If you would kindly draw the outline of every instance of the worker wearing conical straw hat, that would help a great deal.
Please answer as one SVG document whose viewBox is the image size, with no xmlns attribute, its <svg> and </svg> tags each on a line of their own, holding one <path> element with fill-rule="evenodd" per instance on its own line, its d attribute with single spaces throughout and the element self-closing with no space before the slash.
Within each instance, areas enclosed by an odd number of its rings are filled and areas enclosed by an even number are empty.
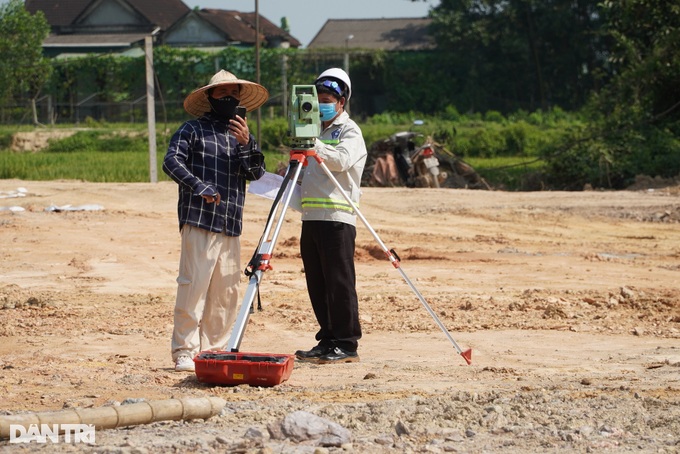
<svg viewBox="0 0 680 454">
<path fill-rule="evenodd" d="M 258 108 L 267 101 L 269 94 L 267 89 L 261 85 L 247 80 L 237 78 L 235 75 L 225 70 L 221 70 L 212 77 L 208 84 L 193 91 L 187 96 L 183 104 L 186 111 L 195 117 L 199 117 L 214 110 L 213 106 L 215 97 L 210 95 L 217 87 L 233 85 L 239 85 L 239 93 L 238 97 L 239 105 L 245 107 L 248 112 L 252 111 Z"/>
<path fill-rule="evenodd" d="M 242 214 L 246 190 L 246 181 L 259 179 L 265 172 L 264 156 L 248 127 L 246 112 L 255 110 L 268 100 L 268 90 L 261 85 L 240 78 L 222 69 L 212 77 L 208 84 L 191 92 L 184 101 L 184 109 L 196 118 L 185 122 L 172 136 L 163 164 L 163 170 L 179 185 L 178 214 L 181 237 L 181 249 L 171 351 L 176 371 L 194 371 L 194 356 L 204 350 L 223 350 L 227 345 L 229 333 L 236 317 L 240 276 L 240 237 L 242 229 Z"/>
</svg>

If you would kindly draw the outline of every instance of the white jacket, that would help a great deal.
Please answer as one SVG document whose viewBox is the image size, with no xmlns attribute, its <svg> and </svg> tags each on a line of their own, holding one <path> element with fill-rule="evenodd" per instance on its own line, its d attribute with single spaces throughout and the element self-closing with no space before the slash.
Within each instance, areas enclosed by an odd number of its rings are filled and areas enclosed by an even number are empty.
<svg viewBox="0 0 680 454">
<path fill-rule="evenodd" d="M 367 157 L 367 151 L 361 130 L 345 111 L 333 121 L 329 127 L 325 129 L 315 143 L 315 151 L 336 179 L 346 194 L 350 195 L 352 201 L 358 208 L 361 191 L 360 187 L 362 175 Z M 314 158 L 309 158 L 304 171 L 301 186 L 302 220 L 307 221 L 319 220 L 324 221 L 338 221 L 356 226 L 356 215 L 349 204 L 332 181 L 326 174 Z"/>
</svg>

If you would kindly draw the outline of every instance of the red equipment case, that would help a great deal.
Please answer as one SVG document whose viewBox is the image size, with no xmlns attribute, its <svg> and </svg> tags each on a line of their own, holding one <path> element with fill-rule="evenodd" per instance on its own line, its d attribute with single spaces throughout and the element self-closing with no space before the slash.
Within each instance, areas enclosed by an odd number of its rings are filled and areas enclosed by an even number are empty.
<svg viewBox="0 0 680 454">
<path fill-rule="evenodd" d="M 259 353 L 231 352 L 223 351 L 206 351 L 198 354 L 194 359 L 196 376 L 200 382 L 208 384 L 233 385 L 247 384 L 251 386 L 257 386 L 268 387 L 275 386 L 287 380 L 291 375 L 294 364 L 294 356 L 290 355 Z"/>
</svg>

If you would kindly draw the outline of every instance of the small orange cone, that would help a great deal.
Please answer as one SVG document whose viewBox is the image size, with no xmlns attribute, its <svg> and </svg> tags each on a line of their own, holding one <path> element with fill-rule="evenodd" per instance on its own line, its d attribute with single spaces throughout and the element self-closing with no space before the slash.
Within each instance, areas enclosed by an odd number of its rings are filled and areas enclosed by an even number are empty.
<svg viewBox="0 0 680 454">
<path fill-rule="evenodd" d="M 472 349 L 468 349 L 459 354 L 464 358 L 468 365 L 470 365 L 472 360 L 471 355 L 472 357 Z"/>
</svg>

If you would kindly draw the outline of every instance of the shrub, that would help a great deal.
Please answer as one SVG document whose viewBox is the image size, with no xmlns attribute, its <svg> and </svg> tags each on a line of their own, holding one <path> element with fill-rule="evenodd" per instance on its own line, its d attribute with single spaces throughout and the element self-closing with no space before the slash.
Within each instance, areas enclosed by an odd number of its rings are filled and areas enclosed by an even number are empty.
<svg viewBox="0 0 680 454">
<path fill-rule="evenodd" d="M 50 140 L 48 147 L 43 151 L 54 153 L 62 153 L 86 151 L 113 152 L 120 152 L 124 151 L 137 152 L 143 152 L 148 151 L 148 140 L 144 138 L 142 133 L 133 134 L 109 131 L 107 130 L 91 130 L 87 131 L 79 131 L 69 137 L 58 140 Z"/>
<path fill-rule="evenodd" d="M 634 183 L 636 175 L 657 176 L 667 178 L 680 174 L 680 140 L 670 132 L 650 126 L 633 129 L 623 129 L 606 133 L 604 129 L 591 125 L 588 129 L 577 128 L 564 134 L 544 149 L 543 156 L 547 165 L 550 185 L 557 189 L 570 190 L 581 190 L 586 183 L 596 188 L 623 189 Z"/>
<path fill-rule="evenodd" d="M 459 112 L 455 106 L 451 105 L 447 105 L 441 115 L 442 119 L 450 121 L 459 121 L 463 118 Z"/>
<path fill-rule="evenodd" d="M 485 158 L 491 158 L 500 155 L 505 146 L 505 142 L 502 136 L 494 129 L 476 128 L 472 131 L 467 130 L 465 134 L 460 134 L 456 141 L 456 147 L 457 153 L 466 156 Z"/>
<path fill-rule="evenodd" d="M 437 125 L 432 135 L 434 140 L 449 149 L 453 149 L 455 145 L 455 141 L 457 134 L 457 130 L 453 122 L 445 122 Z"/>
<path fill-rule="evenodd" d="M 506 122 L 505 118 L 500 112 L 496 111 L 488 111 L 484 116 L 485 121 L 490 122 L 502 124 Z"/>
<path fill-rule="evenodd" d="M 528 136 L 531 134 L 529 125 L 523 121 L 519 121 L 519 122 L 508 125 L 503 131 L 502 133 L 505 139 L 505 148 L 502 153 L 507 156 L 522 156 L 526 155 Z"/>
<path fill-rule="evenodd" d="M 261 147 L 264 150 L 279 150 L 284 145 L 288 143 L 289 126 L 287 120 L 283 118 L 277 118 L 275 119 L 266 121 L 261 125 L 262 130 L 260 135 Z"/>
</svg>

